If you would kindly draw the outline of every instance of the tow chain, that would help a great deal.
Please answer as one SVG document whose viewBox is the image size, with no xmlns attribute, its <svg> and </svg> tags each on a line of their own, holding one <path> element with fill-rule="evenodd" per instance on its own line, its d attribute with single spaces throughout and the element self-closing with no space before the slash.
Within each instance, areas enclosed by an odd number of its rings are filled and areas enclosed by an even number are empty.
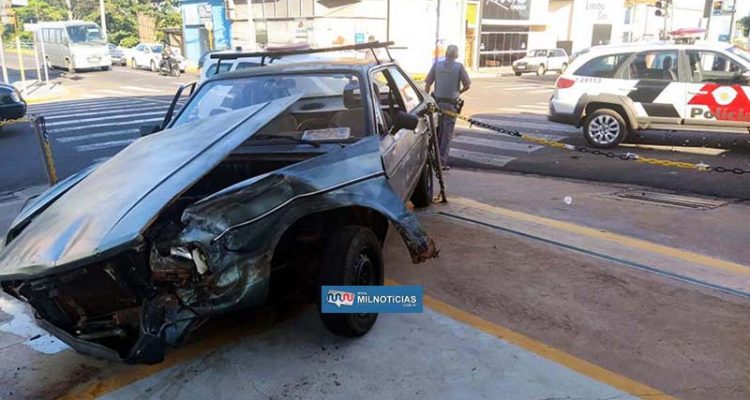
<svg viewBox="0 0 750 400">
<path fill-rule="evenodd" d="M 750 170 L 739 168 L 729 168 L 718 166 L 712 166 L 701 162 L 697 164 L 656 158 L 643 157 L 635 153 L 621 153 L 610 151 L 604 151 L 581 146 L 576 146 L 567 144 L 522 133 L 517 130 L 506 129 L 489 124 L 485 122 L 464 116 L 449 110 L 438 109 L 437 112 L 448 116 L 468 122 L 473 126 L 477 126 L 502 134 L 519 138 L 526 141 L 549 147 L 585 153 L 615 159 L 619 159 L 625 161 L 633 161 L 641 163 L 660 166 L 693 170 L 703 172 L 730 173 L 738 175 L 750 174 Z"/>
</svg>

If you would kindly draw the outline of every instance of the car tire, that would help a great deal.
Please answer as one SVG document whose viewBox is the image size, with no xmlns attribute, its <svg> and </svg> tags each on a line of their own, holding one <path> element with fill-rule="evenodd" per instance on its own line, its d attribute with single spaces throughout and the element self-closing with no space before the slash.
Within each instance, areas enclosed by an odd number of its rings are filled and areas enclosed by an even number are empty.
<svg viewBox="0 0 750 400">
<path fill-rule="evenodd" d="M 584 126 L 584 138 L 591 146 L 599 148 L 614 148 L 624 141 L 628 133 L 628 127 L 623 118 L 617 111 L 610 109 L 603 108 L 596 110 L 587 116 Z"/>
<path fill-rule="evenodd" d="M 152 72 L 157 72 L 157 68 L 156 64 L 152 59 L 150 62 L 150 68 Z"/>
<path fill-rule="evenodd" d="M 432 166 L 428 161 L 424 167 L 418 183 L 414 192 L 411 197 L 411 201 L 415 208 L 425 208 L 430 206 L 433 201 L 433 191 Z"/>
<path fill-rule="evenodd" d="M 131 62 L 130 65 L 132 69 L 137 69 L 137 66 L 135 58 L 131 58 Z"/>
<path fill-rule="evenodd" d="M 523 74 L 520 72 L 515 72 L 515 76 L 520 76 Z"/>
<path fill-rule="evenodd" d="M 536 72 L 537 76 L 541 76 L 545 75 L 546 71 L 546 67 L 542 64 L 540 64 L 537 69 Z"/>
<path fill-rule="evenodd" d="M 564 73 L 568 66 L 568 64 L 567 63 L 563 63 L 560 70 L 560 74 L 563 74 Z"/>
<path fill-rule="evenodd" d="M 103 71 L 107 71 L 111 70 L 111 66 L 103 66 L 105 67 L 101 67 L 102 72 Z"/>
<path fill-rule="evenodd" d="M 383 285 L 383 262 L 380 242 L 373 231 L 363 226 L 349 225 L 337 230 L 325 241 L 321 257 L 320 274 L 320 286 L 327 285 L 362 286 Z M 366 334 L 376 322 L 378 314 L 327 314 L 321 313 L 320 317 L 326 329 L 337 335 L 351 337 L 357 337 Z"/>
<path fill-rule="evenodd" d="M 72 62 L 68 59 L 65 60 L 66 68 L 67 72 L 71 74 L 73 74 L 75 73 L 75 69 L 73 66 Z"/>
</svg>

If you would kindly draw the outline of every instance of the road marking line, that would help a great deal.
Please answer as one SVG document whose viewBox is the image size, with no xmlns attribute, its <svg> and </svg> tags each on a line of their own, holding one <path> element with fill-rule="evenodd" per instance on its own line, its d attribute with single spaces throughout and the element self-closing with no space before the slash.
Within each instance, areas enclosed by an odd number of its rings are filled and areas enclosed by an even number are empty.
<svg viewBox="0 0 750 400">
<path fill-rule="evenodd" d="M 53 135 L 65 132 L 78 131 L 94 128 L 114 127 L 119 126 L 129 126 L 151 122 L 163 121 L 164 117 L 160 118 L 154 118 L 148 119 L 134 120 L 112 123 L 100 124 L 96 124 L 56 129 L 50 131 Z"/>
<path fill-rule="evenodd" d="M 64 143 L 92 139 L 113 136 L 132 134 L 138 134 L 140 129 L 125 129 L 127 130 L 122 130 L 106 132 L 88 134 L 73 136 L 69 136 L 58 138 L 56 140 Z"/>
<path fill-rule="evenodd" d="M 498 207 L 461 197 L 451 197 L 451 202 L 468 207 L 478 209 L 493 214 L 504 217 L 532 223 L 592 238 L 611 242 L 634 249 L 653 253 L 729 272 L 750 276 L 750 267 L 737 263 L 663 245 L 603 230 L 552 219 L 522 212 Z"/>
<path fill-rule="evenodd" d="M 504 156 L 460 149 L 452 148 L 450 150 L 449 158 L 456 158 L 476 163 L 498 167 L 502 167 L 516 158 L 514 157 Z"/>
<path fill-rule="evenodd" d="M 66 110 L 72 107 L 77 108 L 88 107 L 99 107 L 110 106 L 118 104 L 132 104 L 132 101 L 125 99 L 114 99 L 110 100 L 105 100 L 87 101 L 79 100 L 67 101 L 64 103 L 48 103 L 30 106 L 30 109 L 37 110 Z"/>
<path fill-rule="evenodd" d="M 94 91 L 98 92 L 110 94 L 124 95 L 124 93 L 120 91 L 105 89 L 97 89 Z M 120 97 L 124 97 L 126 96 L 122 96 Z"/>
<path fill-rule="evenodd" d="M 534 353 L 546 359 L 624 392 L 628 393 L 634 396 L 651 399 L 668 400 L 676 400 L 675 398 L 649 386 L 641 383 L 585 360 L 536 340 L 523 334 L 514 331 L 448 304 L 425 294 L 423 300 L 425 306 L 441 314 L 514 345 Z M 399 284 L 388 278 L 385 283 L 390 286 L 395 286 Z"/>
<path fill-rule="evenodd" d="M 453 139 L 453 143 L 459 143 L 489 147 L 497 149 L 517 152 L 530 153 L 542 148 L 542 146 L 534 145 L 518 142 L 510 142 L 512 141 L 494 139 L 480 138 L 473 136 L 459 136 Z"/>
<path fill-rule="evenodd" d="M 160 90 L 147 88 L 143 87 L 129 86 L 125 85 L 127 86 L 120 86 L 120 89 L 132 90 L 137 91 L 147 92 L 158 93 L 162 92 L 166 90 Z"/>
<path fill-rule="evenodd" d="M 726 149 L 721 149 L 701 147 L 691 147 L 675 146 L 655 145 L 631 144 L 623 143 L 619 146 L 625 147 L 645 149 L 650 149 L 664 151 L 670 151 L 684 153 L 714 156 L 718 156 L 729 151 Z"/>
<path fill-rule="evenodd" d="M 168 107 L 164 106 L 153 106 L 137 105 L 139 106 L 128 107 L 124 107 L 116 109 L 104 110 L 71 114 L 70 112 L 64 115 L 54 115 L 45 117 L 48 120 L 62 120 L 74 117 L 88 116 L 117 113 L 118 114 L 109 117 L 113 119 L 130 115 L 129 112 L 133 112 L 162 109 L 165 114 Z"/>
<path fill-rule="evenodd" d="M 148 112 L 132 114 L 124 114 L 112 116 L 79 119 L 75 120 L 68 120 L 59 122 L 55 122 L 47 123 L 47 127 L 53 127 L 58 126 L 78 124 L 84 123 L 110 120 L 126 118 L 139 117 L 151 116 L 160 115 L 165 115 L 164 111 L 151 111 L 153 112 Z"/>
<path fill-rule="evenodd" d="M 96 143 L 88 145 L 75 146 L 76 151 L 81 152 L 85 152 L 98 150 L 110 148 L 115 147 L 123 147 L 129 145 L 137 139 L 124 139 L 126 140 L 121 140 L 106 142 Z"/>
</svg>

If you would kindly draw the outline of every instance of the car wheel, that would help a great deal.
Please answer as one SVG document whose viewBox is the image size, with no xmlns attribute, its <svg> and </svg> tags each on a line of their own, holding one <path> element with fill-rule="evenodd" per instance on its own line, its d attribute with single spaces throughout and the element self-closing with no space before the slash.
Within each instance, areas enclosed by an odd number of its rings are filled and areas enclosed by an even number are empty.
<svg viewBox="0 0 750 400">
<path fill-rule="evenodd" d="M 111 68 L 111 66 L 105 66 L 100 69 L 103 71 L 109 71 Z"/>
<path fill-rule="evenodd" d="M 430 206 L 433 201 L 433 190 L 432 167 L 428 161 L 424 167 L 419 181 L 415 190 L 411 197 L 411 201 L 416 208 L 424 208 Z"/>
<path fill-rule="evenodd" d="M 560 74 L 563 74 L 564 73 L 568 66 L 568 64 L 567 63 L 563 63 L 560 70 Z"/>
<path fill-rule="evenodd" d="M 156 63 L 152 60 L 150 63 L 150 68 L 152 72 L 157 72 L 157 68 Z"/>
<path fill-rule="evenodd" d="M 613 148 L 623 142 L 627 135 L 628 131 L 627 125 L 619 113 L 610 109 L 599 109 L 587 116 L 584 127 L 584 137 L 589 144 L 595 147 L 602 148 Z"/>
<path fill-rule="evenodd" d="M 520 76 L 523 74 L 520 72 L 515 72 L 515 76 Z"/>
<path fill-rule="evenodd" d="M 537 76 L 543 76 L 546 72 L 546 67 L 542 64 L 541 63 L 538 67 L 536 72 Z"/>
<path fill-rule="evenodd" d="M 361 226 L 346 226 L 339 229 L 326 240 L 321 258 L 320 273 L 320 285 L 370 286 L 375 285 L 383 285 L 383 263 L 380 242 L 372 230 Z M 325 327 L 331 332 L 338 335 L 351 337 L 362 336 L 370 330 L 376 321 L 378 314 L 326 314 L 320 313 L 321 319 Z"/>
<path fill-rule="evenodd" d="M 132 58 L 131 61 L 130 65 L 132 69 L 137 69 L 137 66 L 135 58 Z"/>
<path fill-rule="evenodd" d="M 66 70 L 71 74 L 75 73 L 75 70 L 72 63 L 69 59 L 66 59 L 65 63 L 66 65 Z"/>
</svg>

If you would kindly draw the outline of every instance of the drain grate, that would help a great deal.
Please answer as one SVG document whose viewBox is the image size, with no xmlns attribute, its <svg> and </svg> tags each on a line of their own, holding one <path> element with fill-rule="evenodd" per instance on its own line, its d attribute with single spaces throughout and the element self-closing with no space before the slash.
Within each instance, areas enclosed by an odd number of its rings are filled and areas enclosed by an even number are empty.
<svg viewBox="0 0 750 400">
<path fill-rule="evenodd" d="M 674 206 L 697 209 L 714 209 L 731 203 L 732 201 L 713 198 L 697 197 L 674 194 L 656 192 L 640 190 L 627 190 L 616 194 L 618 197 L 643 201 Z"/>
</svg>

